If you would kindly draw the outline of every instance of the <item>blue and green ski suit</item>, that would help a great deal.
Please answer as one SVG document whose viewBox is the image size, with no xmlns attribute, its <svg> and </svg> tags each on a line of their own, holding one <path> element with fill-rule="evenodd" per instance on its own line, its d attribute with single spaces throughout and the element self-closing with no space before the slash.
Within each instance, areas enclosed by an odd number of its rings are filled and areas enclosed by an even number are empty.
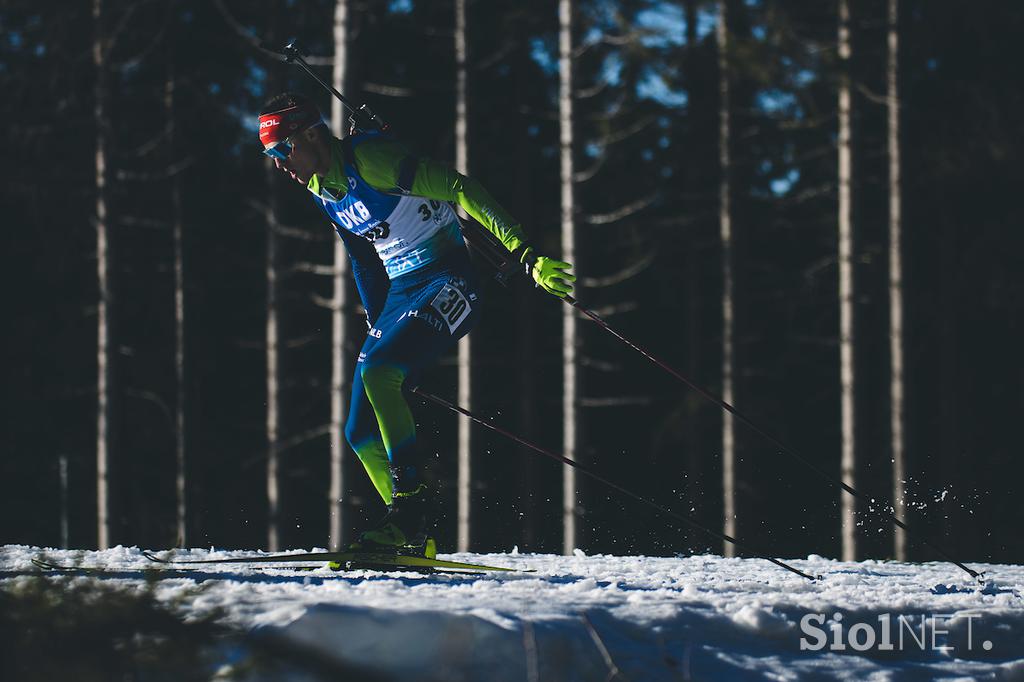
<svg viewBox="0 0 1024 682">
<path fill-rule="evenodd" d="M 411 155 L 401 143 L 380 133 L 366 133 L 331 142 L 331 165 L 325 176 L 314 175 L 307 186 L 333 223 L 350 256 L 351 268 L 370 328 L 360 352 L 354 378 L 345 435 L 385 503 L 391 504 L 393 483 L 403 493 L 418 486 L 421 464 L 414 421 L 401 389 L 406 379 L 438 358 L 477 324 L 482 303 L 477 277 L 472 268 L 455 213 L 449 202 L 456 203 L 496 236 L 512 252 L 524 245 L 524 232 L 479 183 L 442 164 Z M 396 471 L 394 482 L 389 469 Z"/>
</svg>

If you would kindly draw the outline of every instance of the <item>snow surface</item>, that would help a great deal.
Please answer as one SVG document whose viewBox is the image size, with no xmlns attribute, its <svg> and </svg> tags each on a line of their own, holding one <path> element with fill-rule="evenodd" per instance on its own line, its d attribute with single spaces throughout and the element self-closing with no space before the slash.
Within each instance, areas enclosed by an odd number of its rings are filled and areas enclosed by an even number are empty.
<svg viewBox="0 0 1024 682">
<path fill-rule="evenodd" d="M 1024 566 L 970 564 L 987 575 L 983 586 L 949 563 L 914 564 L 882 561 L 846 563 L 815 556 L 787 562 L 822 579 L 813 583 L 759 559 L 729 559 L 713 555 L 673 558 L 531 555 L 514 551 L 508 554 L 453 554 L 440 557 L 536 571 L 479 575 L 310 571 L 217 564 L 193 572 L 170 574 L 156 584 L 157 596 L 195 616 L 223 608 L 229 621 L 258 637 L 270 633 L 332 660 L 355 664 L 405 680 L 569 681 L 580 680 L 792 680 L 815 679 L 880 680 L 1024 680 Z M 141 585 L 151 564 L 137 548 L 118 547 L 103 551 L 68 551 L 9 545 L 0 548 L 0 585 L 40 574 L 29 561 L 43 552 L 49 561 L 115 569 L 100 576 L 47 574 L 54 580 L 108 580 Z M 250 552 L 195 550 L 175 554 L 178 558 L 225 558 Z M 801 642 L 823 646 L 818 650 L 801 650 Z M 833 650 L 837 636 L 846 650 Z M 800 625 L 810 617 L 811 631 Z"/>
</svg>

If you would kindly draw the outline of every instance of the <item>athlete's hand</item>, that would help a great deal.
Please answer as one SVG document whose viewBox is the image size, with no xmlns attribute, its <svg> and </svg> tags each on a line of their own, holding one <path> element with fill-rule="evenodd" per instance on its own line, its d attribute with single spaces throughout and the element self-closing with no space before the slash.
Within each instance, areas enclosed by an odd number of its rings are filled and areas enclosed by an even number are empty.
<svg viewBox="0 0 1024 682">
<path fill-rule="evenodd" d="M 537 256 L 532 249 L 527 249 L 522 258 L 535 282 L 547 292 L 560 298 L 572 293 L 573 289 L 572 282 L 576 281 L 576 276 L 566 271 L 572 268 L 572 264 L 543 256 Z"/>
</svg>

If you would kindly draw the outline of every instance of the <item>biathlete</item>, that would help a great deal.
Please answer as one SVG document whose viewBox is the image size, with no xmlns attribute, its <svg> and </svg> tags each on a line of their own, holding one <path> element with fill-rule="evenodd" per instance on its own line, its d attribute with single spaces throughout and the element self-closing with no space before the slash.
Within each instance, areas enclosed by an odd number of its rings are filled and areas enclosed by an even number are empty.
<svg viewBox="0 0 1024 682">
<path fill-rule="evenodd" d="M 479 286 L 451 203 L 456 203 L 491 232 L 527 268 L 540 288 L 561 298 L 572 292 L 571 264 L 541 256 L 527 243 L 524 231 L 479 183 L 434 160 L 414 156 L 398 140 L 377 131 L 358 131 L 343 140 L 333 137 L 314 102 L 304 95 L 287 92 L 269 101 L 259 115 L 259 135 L 265 152 L 280 169 L 305 186 L 334 225 L 349 254 L 353 276 L 367 316 L 369 332 L 358 356 L 345 435 L 389 511 L 380 523 L 362 533 L 350 549 L 374 551 L 386 550 L 431 557 L 436 556 L 434 496 L 421 476 L 422 456 L 417 446 L 414 419 L 401 389 L 406 380 L 446 352 L 478 322 L 482 303 Z"/>
</svg>

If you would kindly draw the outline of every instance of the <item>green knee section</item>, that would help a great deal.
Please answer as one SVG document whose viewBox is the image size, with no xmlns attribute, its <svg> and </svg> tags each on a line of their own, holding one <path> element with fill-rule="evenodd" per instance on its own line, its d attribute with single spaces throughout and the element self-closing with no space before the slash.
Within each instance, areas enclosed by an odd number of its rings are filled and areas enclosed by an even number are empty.
<svg viewBox="0 0 1024 682">
<path fill-rule="evenodd" d="M 364 388 L 376 416 L 384 445 L 388 453 L 393 453 L 396 447 L 414 439 L 415 435 L 415 424 L 412 414 L 402 393 L 402 387 L 406 374 L 400 367 L 388 365 L 363 365 L 361 371 Z"/>
<path fill-rule="evenodd" d="M 353 448 L 354 449 L 375 488 L 387 506 L 392 503 L 392 481 L 388 456 L 383 442 L 378 439 L 371 439 Z"/>
</svg>

